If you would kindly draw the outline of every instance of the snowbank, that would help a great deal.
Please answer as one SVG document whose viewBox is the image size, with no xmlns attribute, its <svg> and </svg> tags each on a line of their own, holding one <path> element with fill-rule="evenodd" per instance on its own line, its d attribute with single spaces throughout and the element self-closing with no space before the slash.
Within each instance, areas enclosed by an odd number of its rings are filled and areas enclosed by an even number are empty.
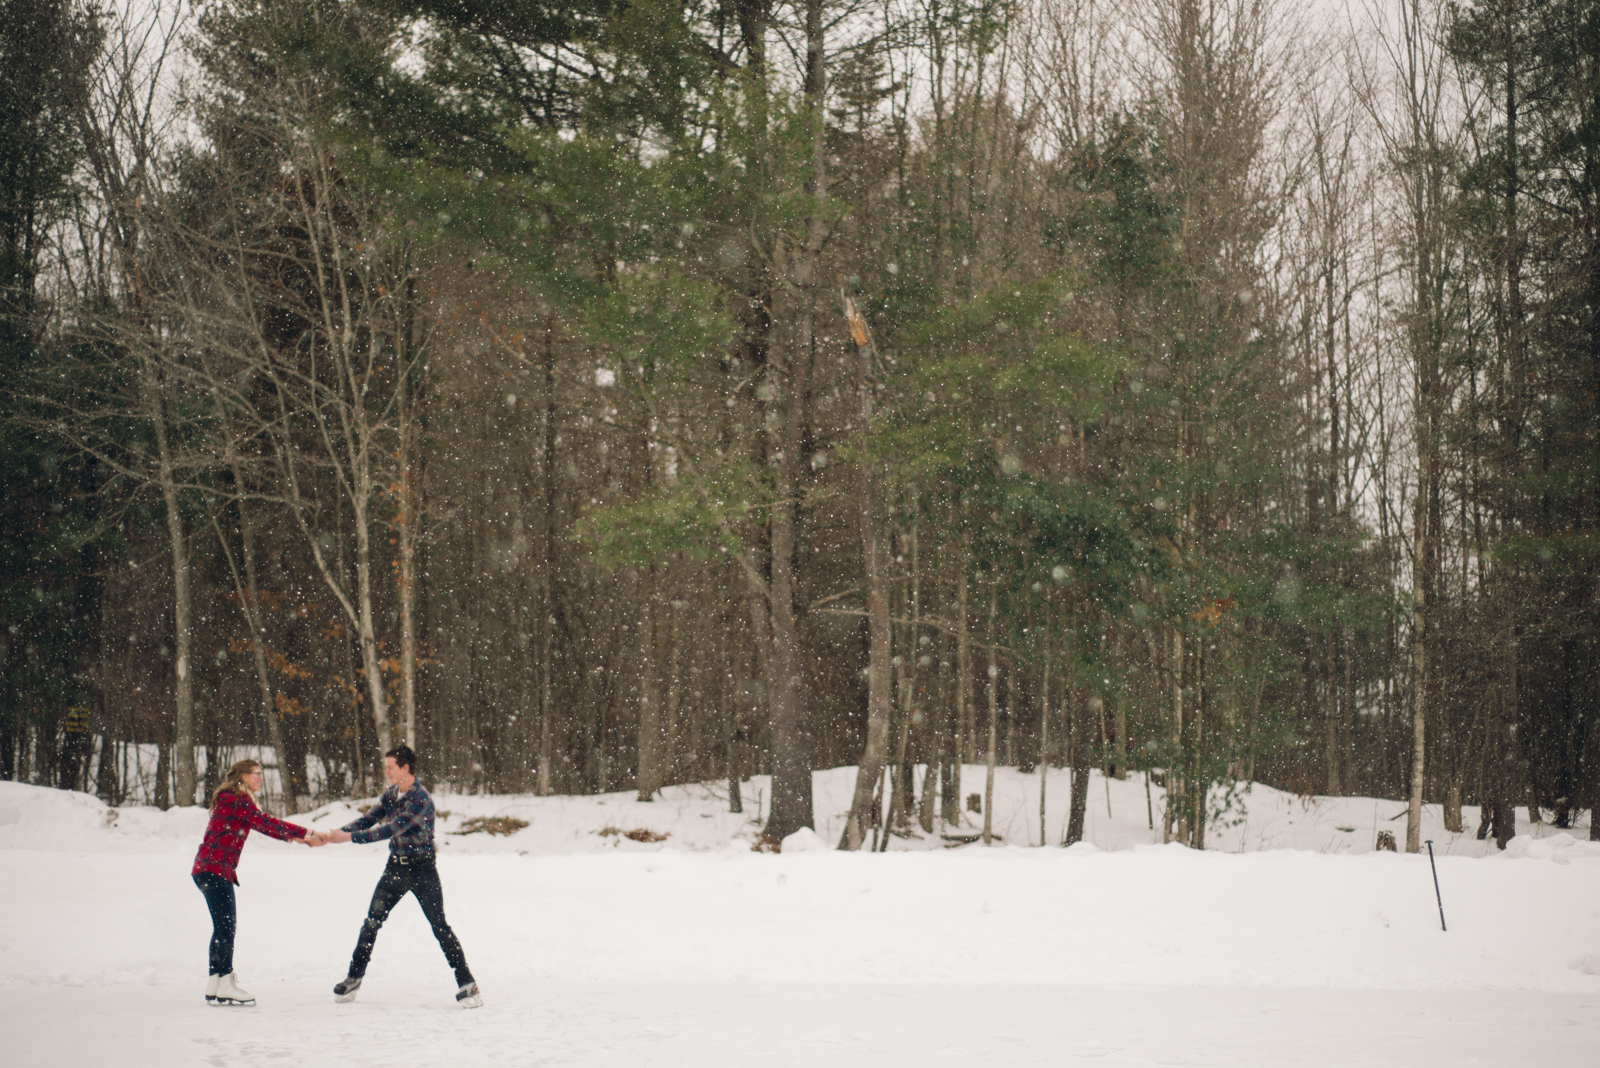
<svg viewBox="0 0 1600 1068">
<path fill-rule="evenodd" d="M 725 782 L 665 787 L 652 802 L 639 802 L 632 791 L 592 796 L 477 795 L 434 792 L 442 852 L 535 854 L 605 852 L 715 851 L 751 847 L 759 830 L 771 788 L 767 776 L 756 776 L 742 786 L 745 813 L 729 813 Z M 1299 796 L 1254 783 L 1236 792 L 1226 814 L 1207 830 L 1207 852 L 1244 853 L 1290 849 L 1329 854 L 1373 853 L 1380 830 L 1404 839 L 1405 803 L 1393 800 Z M 160 810 L 137 805 L 110 810 L 93 797 L 0 781 L 0 848 L 154 852 L 192 848 L 205 823 L 199 808 Z M 1121 781 L 1095 772 L 1091 775 L 1084 841 L 1109 853 L 1159 843 L 1164 790 L 1135 775 Z M 1600 843 L 1588 842 L 1589 821 L 1582 817 L 1568 833 L 1527 822 L 1527 808 L 1517 808 L 1518 835 L 1502 854 L 1491 841 L 1477 841 L 1471 822 L 1461 833 L 1446 832 L 1440 805 L 1423 809 L 1423 837 L 1433 839 L 1437 855 L 1567 862 L 1600 855 Z M 1003 845 L 1039 845 L 1039 775 L 997 768 L 993 829 Z M 840 840 L 854 785 L 854 767 L 814 772 L 816 835 L 826 848 Z M 970 840 L 981 827 L 980 815 L 964 812 L 962 824 L 890 837 L 890 852 L 984 848 Z M 1067 815 L 1070 782 L 1065 770 L 1051 769 L 1047 788 L 1046 837 L 1054 845 L 1062 841 Z M 376 798 L 334 803 L 288 818 L 320 829 L 345 824 Z M 982 786 L 982 767 L 967 767 L 964 794 Z"/>
</svg>

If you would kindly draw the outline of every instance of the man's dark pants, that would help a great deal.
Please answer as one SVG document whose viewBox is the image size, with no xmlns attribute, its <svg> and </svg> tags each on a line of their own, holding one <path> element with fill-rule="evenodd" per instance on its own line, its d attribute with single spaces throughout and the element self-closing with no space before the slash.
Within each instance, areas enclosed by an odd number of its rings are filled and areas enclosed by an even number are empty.
<svg viewBox="0 0 1600 1068">
<path fill-rule="evenodd" d="M 396 904 L 409 892 L 415 895 L 460 985 L 465 985 L 473 981 L 459 941 L 446 921 L 441 885 L 433 855 L 407 857 L 391 855 L 385 870 L 375 889 L 348 972 L 351 977 L 364 977 L 379 930 Z"/>
</svg>

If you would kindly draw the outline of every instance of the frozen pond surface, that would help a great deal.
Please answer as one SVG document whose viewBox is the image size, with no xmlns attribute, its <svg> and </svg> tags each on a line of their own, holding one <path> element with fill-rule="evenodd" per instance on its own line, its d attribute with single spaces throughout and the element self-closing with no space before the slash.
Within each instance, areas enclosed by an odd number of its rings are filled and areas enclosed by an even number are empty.
<svg viewBox="0 0 1600 1068">
<path fill-rule="evenodd" d="M 474 817 L 516 813 L 530 825 L 511 837 L 445 834 L 440 866 L 449 914 L 485 993 L 484 1009 L 457 1010 L 450 973 L 414 902 L 402 902 L 384 930 L 358 1001 L 331 1001 L 384 856 L 381 847 L 331 846 L 314 852 L 252 836 L 240 865 L 238 973 L 260 1003 L 253 1009 L 209 1009 L 201 999 L 209 918 L 187 874 L 204 816 L 198 811 L 106 810 L 91 798 L 0 782 L 0 1023 L 7 1065 L 434 1065 L 885 1065 L 1594 1066 L 1600 1046 L 1600 847 L 1587 842 L 1587 823 L 1566 836 L 1536 827 L 1508 855 L 1474 856 L 1465 843 L 1438 863 L 1450 930 L 1441 934 L 1426 858 L 1344 850 L 1349 814 L 1373 801 L 1295 799 L 1258 789 L 1247 822 L 1265 830 L 1239 854 L 1150 845 L 1139 783 L 1137 820 L 1103 820 L 1101 848 L 928 848 L 882 854 L 750 853 L 748 817 L 731 816 L 711 789 L 684 787 L 647 806 L 626 798 L 438 797 L 446 831 Z M 995 811 L 1038 809 L 1021 776 L 1004 776 Z M 826 828 L 843 771 L 818 772 L 818 811 Z M 647 827 L 667 840 L 647 845 L 599 830 Z M 1113 784 L 1112 806 L 1133 810 L 1133 782 Z M 327 826 L 348 817 L 343 805 L 299 819 Z"/>
</svg>

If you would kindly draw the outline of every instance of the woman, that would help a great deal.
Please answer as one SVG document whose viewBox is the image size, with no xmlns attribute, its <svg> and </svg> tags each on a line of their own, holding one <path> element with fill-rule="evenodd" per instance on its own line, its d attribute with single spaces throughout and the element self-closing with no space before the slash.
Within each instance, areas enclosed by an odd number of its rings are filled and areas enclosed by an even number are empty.
<svg viewBox="0 0 1600 1068">
<path fill-rule="evenodd" d="M 250 759 L 235 763 L 210 797 L 210 818 L 192 870 L 192 878 L 205 897 L 213 922 L 213 935 L 210 943 L 209 972 L 205 995 L 208 1005 L 254 1005 L 254 998 L 238 986 L 232 962 L 236 917 L 234 888 L 238 882 L 235 869 L 245 840 L 252 828 L 284 841 L 300 840 L 309 845 L 323 845 L 321 836 L 266 814 L 257 805 L 254 798 L 262 783 L 261 764 Z"/>
</svg>

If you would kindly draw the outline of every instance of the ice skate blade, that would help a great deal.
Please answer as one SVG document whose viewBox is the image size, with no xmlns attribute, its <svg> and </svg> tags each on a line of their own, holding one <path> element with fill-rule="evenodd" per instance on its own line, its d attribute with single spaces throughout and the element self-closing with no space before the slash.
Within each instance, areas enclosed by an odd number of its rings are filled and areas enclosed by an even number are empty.
<svg viewBox="0 0 1600 1068">
<path fill-rule="evenodd" d="M 232 1007 L 236 1008 L 253 1007 L 256 1005 L 256 1000 L 252 998 L 245 1000 L 241 1000 L 219 997 L 215 999 L 214 1005 L 225 1007 Z"/>
<path fill-rule="evenodd" d="M 358 991 L 352 991 L 346 994 L 336 994 L 334 999 L 336 1003 L 348 1003 L 356 1000 Z"/>
<path fill-rule="evenodd" d="M 458 999 L 458 1005 L 464 1009 L 469 1009 L 481 1007 L 483 1003 L 481 995 L 474 994 L 467 997 Z"/>
</svg>

